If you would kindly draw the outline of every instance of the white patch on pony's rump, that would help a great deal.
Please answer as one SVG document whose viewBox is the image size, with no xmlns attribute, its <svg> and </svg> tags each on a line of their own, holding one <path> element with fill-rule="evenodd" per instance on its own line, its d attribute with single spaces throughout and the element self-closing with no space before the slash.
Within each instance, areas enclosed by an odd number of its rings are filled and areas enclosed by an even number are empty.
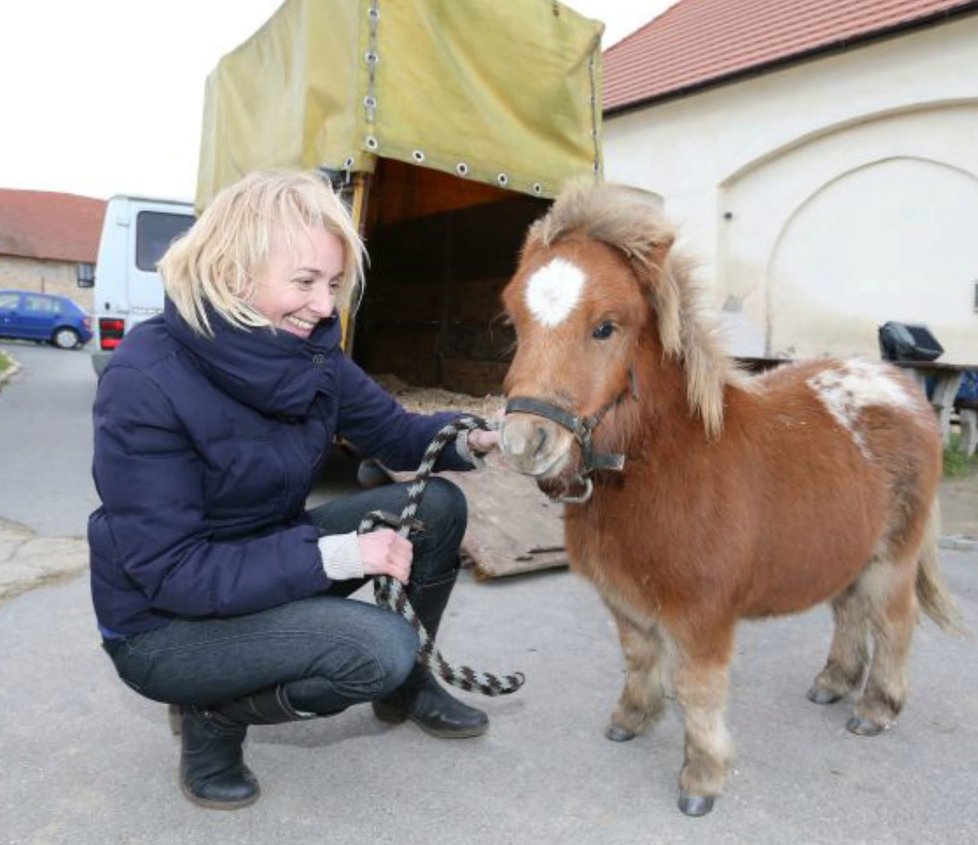
<svg viewBox="0 0 978 845">
<path fill-rule="evenodd" d="M 916 399 L 903 383 L 893 378 L 889 370 L 879 364 L 868 361 L 850 360 L 832 368 L 827 369 L 808 379 L 807 384 L 839 424 L 848 431 L 864 456 L 871 457 L 859 420 L 861 413 L 865 408 L 885 406 L 912 411 L 917 407 Z"/>
<path fill-rule="evenodd" d="M 586 277 L 583 271 L 573 263 L 560 258 L 555 258 L 532 274 L 527 284 L 525 295 L 527 305 L 533 317 L 546 327 L 553 327 L 561 323 L 571 312 L 579 301 Z"/>
</svg>

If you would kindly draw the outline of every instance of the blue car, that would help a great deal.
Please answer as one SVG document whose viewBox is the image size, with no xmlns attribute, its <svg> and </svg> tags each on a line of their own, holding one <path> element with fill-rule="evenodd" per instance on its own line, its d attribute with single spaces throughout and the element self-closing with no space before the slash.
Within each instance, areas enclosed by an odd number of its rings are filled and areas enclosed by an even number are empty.
<svg viewBox="0 0 978 845">
<path fill-rule="evenodd" d="M 0 295 L 0 337 L 23 339 L 49 343 L 61 349 L 73 349 L 85 345 L 92 337 L 90 316 L 70 299 L 64 296 L 27 291 L 1 290 Z"/>
</svg>

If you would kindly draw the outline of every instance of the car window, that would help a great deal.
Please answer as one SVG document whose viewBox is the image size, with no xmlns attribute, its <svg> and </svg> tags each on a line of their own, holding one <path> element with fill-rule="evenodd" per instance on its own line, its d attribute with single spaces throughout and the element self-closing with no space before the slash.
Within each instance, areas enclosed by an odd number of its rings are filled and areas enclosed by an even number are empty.
<svg viewBox="0 0 978 845">
<path fill-rule="evenodd" d="M 140 270 L 151 272 L 156 270 L 157 264 L 173 240 L 184 233 L 194 222 L 194 217 L 189 215 L 149 211 L 142 211 L 137 214 L 136 229 L 136 264 Z"/>
<path fill-rule="evenodd" d="M 0 308 L 9 309 L 14 309 L 18 306 L 19 294 L 6 292 L 4 293 L 0 293 Z"/>
<path fill-rule="evenodd" d="M 58 301 L 50 297 L 39 295 L 31 295 L 29 294 L 24 296 L 24 304 L 25 310 L 43 314 L 58 314 L 60 310 Z"/>
</svg>

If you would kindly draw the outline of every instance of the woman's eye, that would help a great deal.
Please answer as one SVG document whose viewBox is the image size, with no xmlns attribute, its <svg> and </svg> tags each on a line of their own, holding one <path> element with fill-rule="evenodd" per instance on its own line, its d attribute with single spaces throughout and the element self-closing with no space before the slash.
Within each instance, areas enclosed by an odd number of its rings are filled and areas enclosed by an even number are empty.
<svg viewBox="0 0 978 845">
<path fill-rule="evenodd" d="M 592 333 L 592 337 L 596 339 L 603 340 L 608 338 L 615 332 L 615 327 L 613 323 L 609 321 L 604 321 L 595 328 Z"/>
</svg>

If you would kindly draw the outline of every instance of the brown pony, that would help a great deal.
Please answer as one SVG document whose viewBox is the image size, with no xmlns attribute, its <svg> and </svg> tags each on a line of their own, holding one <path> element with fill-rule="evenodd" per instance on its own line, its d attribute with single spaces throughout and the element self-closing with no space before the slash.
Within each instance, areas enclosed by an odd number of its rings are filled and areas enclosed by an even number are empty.
<svg viewBox="0 0 978 845">
<path fill-rule="evenodd" d="M 892 726 L 906 698 L 906 663 L 918 605 L 943 628 L 957 627 L 957 612 L 938 574 L 936 493 L 941 473 L 941 441 L 935 416 L 921 392 L 898 370 L 880 362 L 822 359 L 789 365 L 752 379 L 738 371 L 724 350 L 688 263 L 670 252 L 675 235 L 654 206 L 637 192 L 618 186 L 576 185 L 562 193 L 548 214 L 530 228 L 516 273 L 502 298 L 517 333 L 516 354 L 506 379 L 507 404 L 501 446 L 511 467 L 536 477 L 542 491 L 565 502 L 566 544 L 572 568 L 593 582 L 616 620 L 627 669 L 626 682 L 605 734 L 614 741 L 630 740 L 663 714 L 663 658 L 669 656 L 675 692 L 685 716 L 685 758 L 680 777 L 680 809 L 693 816 L 708 813 L 723 788 L 733 749 L 723 718 L 737 620 L 792 613 L 829 599 L 836 626 L 827 661 L 807 697 L 826 705 L 864 687 L 847 728 L 860 736 L 875 734 Z"/>
</svg>

